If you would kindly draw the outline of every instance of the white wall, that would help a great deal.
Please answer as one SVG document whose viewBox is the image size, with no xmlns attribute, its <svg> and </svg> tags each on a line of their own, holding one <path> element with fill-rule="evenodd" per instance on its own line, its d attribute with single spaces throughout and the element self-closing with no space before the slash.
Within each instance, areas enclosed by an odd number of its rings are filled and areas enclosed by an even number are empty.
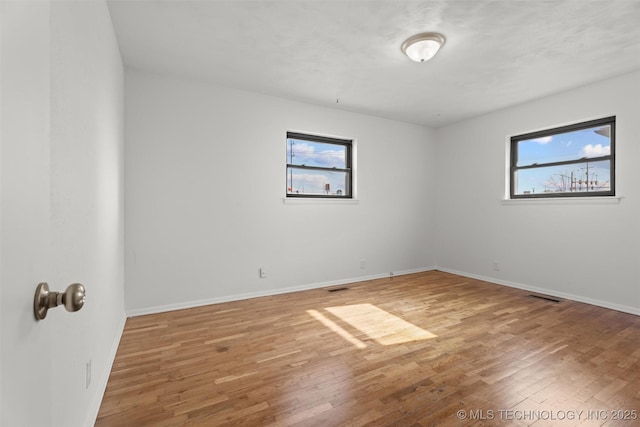
<svg viewBox="0 0 640 427">
<path fill-rule="evenodd" d="M 128 313 L 139 313 L 294 289 L 432 267 L 434 263 L 433 226 L 434 222 L 435 170 L 433 131 L 422 127 L 223 88 L 208 84 L 128 70 L 125 77 L 126 145 L 126 301 Z M 287 129 L 357 138 L 357 204 L 314 203 L 310 204 L 284 204 L 286 152 L 285 137 Z M 260 280 L 258 268 L 266 268 L 269 277 Z M 360 269 L 360 260 L 367 260 L 367 269 Z"/>
<path fill-rule="evenodd" d="M 105 2 L 56 2 L 2 2 L 2 92 L 1 233 L 1 357 L 2 395 L 0 424 L 10 426 L 80 426 L 93 424 L 107 379 L 124 320 L 124 307 L 123 70 L 108 11 Z M 62 307 L 51 310 L 44 321 L 35 322 L 32 307 L 35 288 L 40 281 L 49 281 L 52 290 L 63 291 L 70 282 L 82 282 L 87 289 L 87 301 L 82 311 L 67 314 Z M 92 360 L 92 383 L 85 389 L 85 365 Z"/>
<path fill-rule="evenodd" d="M 437 195 L 437 263 L 439 268 L 514 286 L 545 291 L 549 293 L 640 314 L 640 170 L 638 166 L 640 126 L 640 72 L 613 79 L 459 123 L 437 131 L 438 188 Z M 616 131 L 617 193 L 623 198 L 619 204 L 582 204 L 534 201 L 526 203 L 500 203 L 505 196 L 508 136 L 610 115 L 617 115 Z M 501 271 L 493 271 L 493 260 L 500 263 Z"/>
</svg>

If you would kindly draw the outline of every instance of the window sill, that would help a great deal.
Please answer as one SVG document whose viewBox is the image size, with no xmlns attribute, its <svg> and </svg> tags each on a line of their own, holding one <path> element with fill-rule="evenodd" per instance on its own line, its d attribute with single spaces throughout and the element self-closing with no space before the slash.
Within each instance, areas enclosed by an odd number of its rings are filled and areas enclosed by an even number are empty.
<svg viewBox="0 0 640 427">
<path fill-rule="evenodd" d="M 623 197 L 619 196 L 603 196 L 601 197 L 568 197 L 546 198 L 513 199 L 504 199 L 500 201 L 504 205 L 525 205 L 532 204 L 555 205 L 591 205 L 614 204 L 620 204 Z"/>
<path fill-rule="evenodd" d="M 350 205 L 359 204 L 359 200 L 351 198 L 350 199 L 326 198 L 299 198 L 283 197 L 283 204 L 302 205 L 325 204 Z"/>
</svg>

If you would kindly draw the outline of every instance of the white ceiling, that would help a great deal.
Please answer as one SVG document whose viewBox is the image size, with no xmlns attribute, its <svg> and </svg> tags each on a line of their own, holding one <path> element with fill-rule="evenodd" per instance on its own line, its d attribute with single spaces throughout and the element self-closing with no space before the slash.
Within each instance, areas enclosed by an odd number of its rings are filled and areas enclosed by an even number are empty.
<svg viewBox="0 0 640 427">
<path fill-rule="evenodd" d="M 325 1 L 109 0 L 108 4 L 124 61 L 127 67 L 208 80 L 220 85 L 331 107 L 436 127 L 614 76 L 640 69 L 640 0 L 535 0 Z M 441 32 L 448 40 L 435 58 L 425 63 L 414 63 L 400 52 L 401 43 L 412 35 L 427 31 Z"/>
</svg>

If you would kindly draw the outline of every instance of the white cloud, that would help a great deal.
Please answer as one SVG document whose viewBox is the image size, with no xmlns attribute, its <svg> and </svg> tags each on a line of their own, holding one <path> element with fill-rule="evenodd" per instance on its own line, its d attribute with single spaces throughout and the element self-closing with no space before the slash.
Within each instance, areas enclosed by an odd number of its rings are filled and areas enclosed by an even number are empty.
<svg viewBox="0 0 640 427">
<path fill-rule="evenodd" d="M 326 150 L 319 153 L 320 155 L 319 163 L 323 163 L 323 166 L 332 167 L 344 167 L 345 163 L 345 154 L 344 150 L 340 151 L 341 150 Z"/>
<path fill-rule="evenodd" d="M 302 142 L 304 143 L 295 143 L 293 150 L 296 164 L 303 164 L 327 167 L 344 167 L 345 161 L 345 150 L 330 150 L 316 151 L 316 146 Z"/>
<path fill-rule="evenodd" d="M 552 141 L 553 137 L 554 136 L 548 136 L 544 137 L 532 139 L 532 141 L 536 142 L 540 144 L 546 144 Z"/>
<path fill-rule="evenodd" d="M 294 177 L 294 183 L 299 185 L 301 187 L 305 185 L 310 186 L 314 188 L 323 188 L 327 182 L 327 178 L 322 175 L 299 174 Z"/>
<path fill-rule="evenodd" d="M 584 146 L 580 152 L 580 156 L 589 158 L 592 157 L 598 157 L 603 156 L 610 155 L 610 146 L 604 146 L 601 144 L 591 145 L 593 144 L 589 144 Z"/>
<path fill-rule="evenodd" d="M 310 155 L 313 155 L 314 151 L 314 147 L 306 143 L 299 143 L 299 142 L 294 145 L 294 149 L 293 149 L 295 158 L 296 157 L 306 157 Z"/>
</svg>

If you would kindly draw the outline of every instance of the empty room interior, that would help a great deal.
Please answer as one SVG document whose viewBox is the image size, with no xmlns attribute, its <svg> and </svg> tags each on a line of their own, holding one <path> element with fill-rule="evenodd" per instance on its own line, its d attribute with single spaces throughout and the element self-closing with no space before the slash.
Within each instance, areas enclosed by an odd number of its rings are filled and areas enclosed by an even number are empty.
<svg viewBox="0 0 640 427">
<path fill-rule="evenodd" d="M 640 415 L 640 0 L 436 0 L 414 1 L 0 0 L 0 426 L 116 426 L 249 425 L 253 426 L 638 425 Z"/>
</svg>

